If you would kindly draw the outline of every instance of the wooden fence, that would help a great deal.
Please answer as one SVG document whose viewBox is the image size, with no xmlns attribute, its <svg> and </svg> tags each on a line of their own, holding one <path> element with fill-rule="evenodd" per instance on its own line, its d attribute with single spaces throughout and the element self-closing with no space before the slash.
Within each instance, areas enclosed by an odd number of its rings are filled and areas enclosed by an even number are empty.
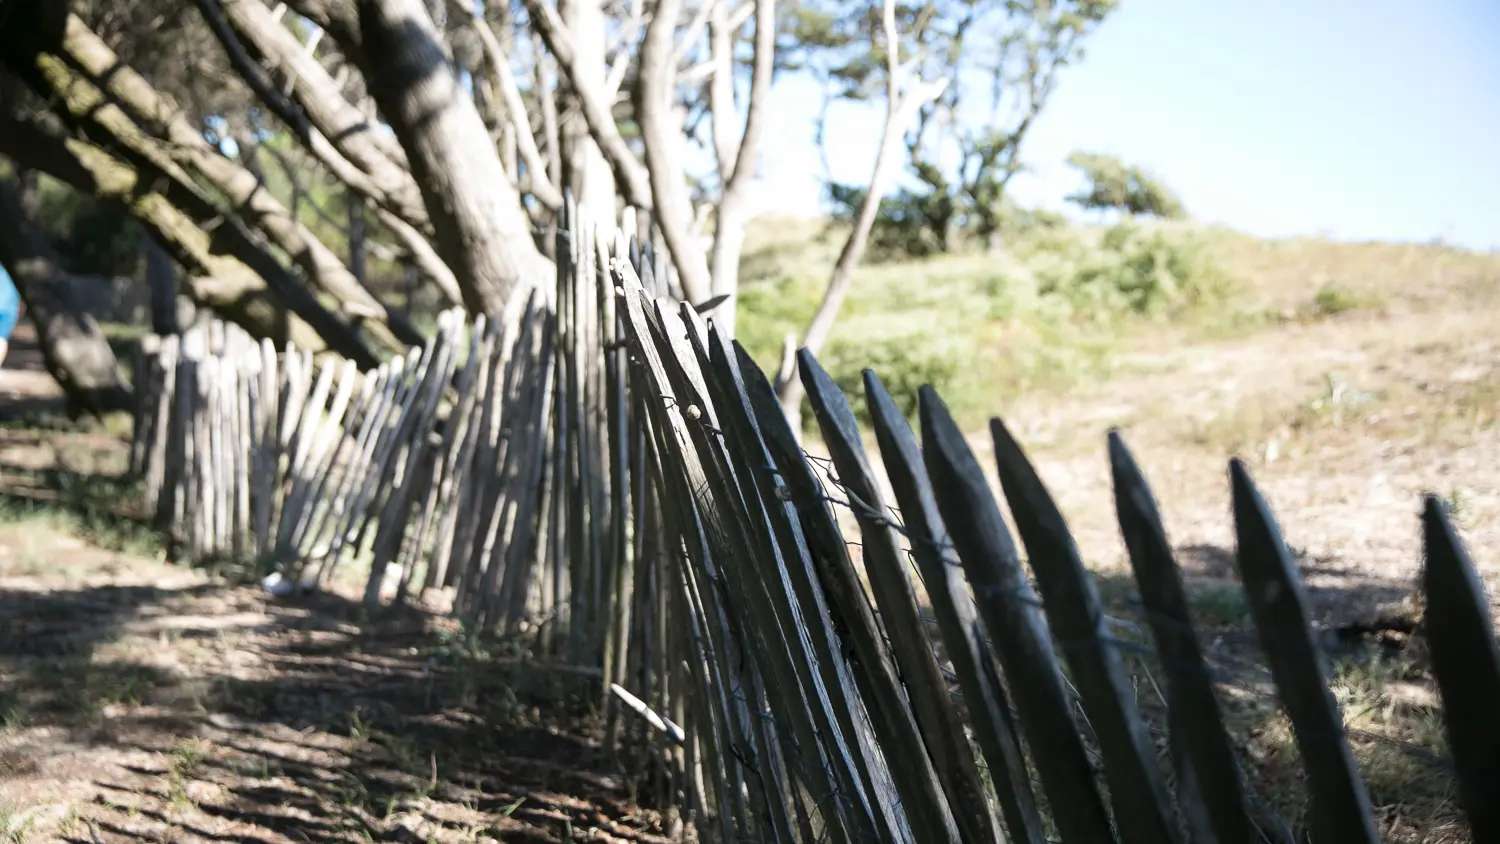
<svg viewBox="0 0 1500 844">
<path fill-rule="evenodd" d="M 498 321 L 446 314 L 432 343 L 367 374 L 219 332 L 147 346 L 135 456 L 156 513 L 190 556 L 265 556 L 296 583 L 324 583 L 338 565 L 369 564 L 367 601 L 443 586 L 456 590 L 455 612 L 501 634 L 528 633 L 536 653 L 598 668 L 608 745 L 661 763 L 673 798 L 703 841 L 1240 842 L 1290 840 L 1286 828 L 1256 810 L 1189 610 L 1181 575 L 1148 484 L 1118 434 L 1108 437 L 1118 518 L 1151 634 L 1147 645 L 1115 637 L 1065 521 L 1019 445 L 1001 421 L 991 423 L 1000 488 L 1021 542 L 1018 548 L 978 459 L 934 390 L 922 390 L 915 431 L 873 373 L 865 373 L 863 396 L 894 501 L 887 501 L 847 398 L 809 354 L 798 365 L 830 460 L 810 459 L 779 409 L 768 380 L 739 346 L 664 294 L 649 247 L 576 221 L 558 240 L 558 285 L 522 292 Z M 1311 801 L 1308 824 L 1315 842 L 1377 842 L 1376 824 L 1311 627 L 1295 563 L 1245 465 L 1229 464 L 1239 569 L 1256 629 L 1299 748 Z M 1425 626 L 1461 801 L 1477 841 L 1500 841 L 1500 659 L 1484 590 L 1439 501 L 1429 498 L 1423 510 Z M 1158 750 L 1121 653 L 1147 650 L 1163 669 L 1166 748 Z M 836 507 L 852 512 L 859 536 L 840 530 Z"/>
</svg>

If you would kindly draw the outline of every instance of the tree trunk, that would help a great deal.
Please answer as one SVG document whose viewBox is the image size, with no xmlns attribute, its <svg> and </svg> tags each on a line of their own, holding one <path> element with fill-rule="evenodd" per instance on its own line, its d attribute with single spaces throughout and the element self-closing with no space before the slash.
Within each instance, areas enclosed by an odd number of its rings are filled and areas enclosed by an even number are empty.
<svg viewBox="0 0 1500 844">
<path fill-rule="evenodd" d="M 20 193 L 8 180 L 0 180 L 0 262 L 11 276 L 35 326 L 46 366 L 73 404 L 96 415 L 131 407 L 131 392 L 122 379 L 116 357 L 94 319 L 86 313 L 78 292 L 64 273 L 50 245 L 25 214 Z"/>
<path fill-rule="evenodd" d="M 682 5 L 681 0 L 659 0 L 640 49 L 640 67 L 635 94 L 637 117 L 644 146 L 653 202 L 652 212 L 673 259 L 686 299 L 695 304 L 706 301 L 713 294 L 707 258 L 692 233 L 693 209 L 684 177 L 684 147 L 682 117 L 675 103 L 676 70 L 673 40 Z"/>
<path fill-rule="evenodd" d="M 177 271 L 170 256 L 150 234 L 143 234 L 142 238 L 145 255 L 145 279 L 149 295 L 152 330 L 155 334 L 163 336 L 177 334 L 181 330 L 178 318 L 178 288 Z"/>
<path fill-rule="evenodd" d="M 355 37 L 347 31 L 329 31 L 361 66 L 370 92 L 405 151 L 435 232 L 437 249 L 455 275 L 470 311 L 498 314 L 514 287 L 551 270 L 531 239 L 531 226 L 515 186 L 509 180 L 472 99 L 462 90 L 422 0 L 362 0 L 357 5 L 358 42 L 351 51 L 344 42 Z M 305 0 L 289 4 L 298 9 L 309 4 Z"/>
<path fill-rule="evenodd" d="M 837 260 L 824 295 L 803 336 L 801 346 L 816 356 L 828 338 L 853 280 L 854 273 L 863 257 L 875 221 L 888 176 L 893 167 L 906 126 L 925 103 L 939 97 L 947 84 L 947 79 L 919 83 L 903 95 L 897 88 L 899 47 L 895 19 L 895 0 L 884 0 L 883 23 L 887 48 L 887 113 L 880 146 L 857 218 Z M 796 372 L 795 359 L 789 342 L 776 385 L 778 400 L 795 433 L 800 433 L 801 409 L 804 387 Z"/>
<path fill-rule="evenodd" d="M 743 133 L 736 137 L 734 126 L 738 113 L 734 93 L 734 26 L 721 6 L 715 8 L 710 19 L 712 52 L 716 66 L 711 92 L 714 141 L 723 188 L 716 216 L 712 260 L 710 271 L 713 297 L 728 296 L 712 315 L 715 324 L 730 337 L 735 332 L 739 270 L 745 239 L 745 231 L 752 217 L 750 199 L 766 118 L 774 65 L 776 29 L 776 0 L 755 0 L 756 19 L 754 64 Z"/>
</svg>

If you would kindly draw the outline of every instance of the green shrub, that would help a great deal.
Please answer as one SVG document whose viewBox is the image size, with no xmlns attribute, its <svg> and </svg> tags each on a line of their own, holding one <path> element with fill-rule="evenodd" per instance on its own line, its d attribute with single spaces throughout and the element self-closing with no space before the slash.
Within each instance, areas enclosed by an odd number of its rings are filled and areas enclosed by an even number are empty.
<svg viewBox="0 0 1500 844">
<path fill-rule="evenodd" d="M 1319 316 L 1333 316 L 1358 309 L 1364 306 L 1365 302 L 1356 293 L 1341 285 L 1331 283 L 1323 286 L 1316 292 L 1313 302 L 1313 312 Z"/>
<path fill-rule="evenodd" d="M 1061 387 L 1113 370 L 1120 336 L 1139 329 L 1142 320 L 1220 312 L 1231 287 L 1205 235 L 1163 224 L 1127 225 L 1105 230 L 1060 225 L 1040 216 L 1014 228 L 1004 250 L 993 254 L 968 254 L 861 266 L 820 361 L 846 392 L 862 422 L 862 370 L 872 368 L 908 415 L 915 411 L 917 388 L 930 382 L 965 425 L 994 411 L 997 396 Z M 737 336 L 768 375 L 778 368 L 785 335 L 803 332 L 823 293 L 831 257 L 785 254 L 771 279 L 747 281 L 741 286 Z"/>
<path fill-rule="evenodd" d="M 142 234 L 138 224 L 123 210 L 47 178 L 39 180 L 37 221 L 57 252 L 64 269 L 71 273 L 111 277 L 136 275 L 141 257 Z"/>
<path fill-rule="evenodd" d="M 926 330 L 919 329 L 905 332 L 846 339 L 838 338 L 830 342 L 818 360 L 846 395 L 860 424 L 868 427 L 870 421 L 864 398 L 863 373 L 867 368 L 874 371 L 902 413 L 910 420 L 917 412 L 919 387 L 930 384 L 941 393 L 953 382 L 964 362 L 970 356 L 960 344 Z M 804 419 L 811 419 L 809 412 L 804 414 Z"/>
<path fill-rule="evenodd" d="M 1248 600 L 1241 586 L 1230 584 L 1217 584 L 1200 588 L 1190 595 L 1189 600 L 1192 611 L 1201 623 L 1213 627 L 1227 627 L 1240 623 L 1249 615 Z"/>
<path fill-rule="evenodd" d="M 779 364 L 785 337 L 788 332 L 800 335 L 804 331 L 822 296 L 822 287 L 811 280 L 784 276 L 775 281 L 741 285 L 736 320 L 736 337 L 769 377 L 773 376 Z"/>
<path fill-rule="evenodd" d="M 1069 303 L 1077 316 L 1107 321 L 1116 314 L 1127 313 L 1153 317 L 1219 300 L 1229 291 L 1230 282 L 1204 242 L 1188 234 L 1145 228 L 1127 222 L 1108 229 L 1096 247 L 1075 238 L 1051 238 L 1050 247 L 1032 258 L 1040 295 L 1058 297 Z"/>
</svg>

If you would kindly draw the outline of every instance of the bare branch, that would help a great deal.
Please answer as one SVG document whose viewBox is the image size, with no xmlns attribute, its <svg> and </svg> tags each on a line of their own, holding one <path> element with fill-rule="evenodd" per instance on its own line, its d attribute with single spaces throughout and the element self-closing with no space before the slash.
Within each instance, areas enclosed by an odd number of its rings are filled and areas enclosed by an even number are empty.
<svg viewBox="0 0 1500 844">
<path fill-rule="evenodd" d="M 410 257 L 421 272 L 438 287 L 449 303 L 456 305 L 464 304 L 462 292 L 451 269 L 441 258 L 428 240 L 405 220 L 380 207 L 376 207 L 377 218 L 403 242 Z"/>
<path fill-rule="evenodd" d="M 715 76 L 718 68 L 717 58 L 710 59 L 687 67 L 679 71 L 678 78 L 681 83 L 690 86 L 700 84 Z"/>
<path fill-rule="evenodd" d="M 679 64 L 687 59 L 704 32 L 703 23 L 712 11 L 726 11 L 726 0 L 717 0 L 717 2 L 708 3 L 701 7 L 687 28 L 687 32 L 681 41 L 675 55 Z M 734 4 L 732 10 L 728 10 L 725 19 L 726 25 L 731 32 L 736 32 L 754 16 L 756 9 L 754 0 L 743 0 Z"/>
<path fill-rule="evenodd" d="M 522 159 L 527 167 L 531 191 L 544 206 L 555 211 L 562 207 L 563 198 L 555 183 L 549 179 L 547 168 L 536 145 L 523 99 L 511 68 L 498 39 L 477 8 L 472 15 L 472 26 L 478 35 L 496 86 L 503 100 L 508 118 L 515 127 L 515 134 Z"/>
<path fill-rule="evenodd" d="M 379 130 L 361 111 L 344 97 L 341 87 L 315 59 L 305 54 L 291 33 L 272 19 L 268 9 L 257 0 L 199 0 L 200 4 L 216 4 L 242 43 L 282 70 L 292 83 L 292 93 L 309 122 L 336 151 L 366 175 L 362 180 L 347 169 L 339 167 L 326 148 L 321 155 L 322 142 L 312 136 L 303 137 L 304 142 L 344 180 L 358 190 L 362 185 L 372 190 L 365 196 L 422 229 L 431 231 L 429 217 L 403 151 L 394 140 Z M 319 21 L 338 40 L 338 31 Z M 298 6 L 309 5 L 309 0 L 298 0 Z M 310 4 L 320 8 L 337 3 Z"/>
<path fill-rule="evenodd" d="M 716 17 L 727 24 L 727 17 L 724 13 L 723 0 L 702 0 L 685 28 L 685 33 L 676 46 L 673 57 L 674 64 L 680 67 L 688 58 L 697 46 L 710 19 Z"/>
<path fill-rule="evenodd" d="M 948 83 L 947 78 L 929 82 L 919 80 L 908 92 L 900 92 L 899 35 L 895 18 L 895 0 L 885 0 L 883 10 L 883 30 L 887 48 L 887 114 L 879 149 L 867 189 L 853 230 L 849 235 L 836 263 L 823 299 L 803 335 L 801 346 L 816 354 L 826 341 L 852 283 L 854 273 L 862 258 L 877 215 L 887 179 L 899 147 L 904 128 L 924 105 L 942 95 Z M 794 422 L 799 418 L 803 387 L 793 368 L 778 377 L 777 392 L 784 413 Z"/>
<path fill-rule="evenodd" d="M 672 51 L 674 30 L 681 8 L 680 0 L 660 0 L 643 42 L 636 95 L 637 117 L 644 143 L 652 193 L 655 200 L 654 217 L 673 259 L 686 297 L 695 304 L 712 296 L 712 282 L 703 251 L 691 233 L 693 211 L 682 166 L 680 117 L 674 110 L 675 70 Z"/>
<path fill-rule="evenodd" d="M 325 165 L 334 176 L 376 207 L 392 209 L 397 213 L 406 215 L 421 227 L 430 225 L 413 185 L 401 192 L 408 196 L 394 196 L 375 182 L 369 174 L 347 158 L 311 123 L 305 111 L 277 87 L 252 57 L 225 17 L 218 0 L 197 0 L 200 11 L 225 49 L 232 65 L 262 102 L 302 141 L 312 155 Z"/>
<path fill-rule="evenodd" d="M 408 222 L 379 204 L 373 204 L 372 208 L 383 225 L 399 239 L 404 247 L 401 254 L 412 262 L 423 276 L 436 285 L 450 304 L 462 305 L 462 297 L 451 269 L 442 260 L 426 237 Z M 293 213 L 297 207 L 295 195 L 301 191 L 295 165 L 284 152 L 268 145 L 253 145 L 247 140 L 240 140 L 240 146 L 253 154 L 261 149 L 274 157 L 294 189 Z M 367 247 L 381 259 L 393 262 L 399 257 L 387 246 L 378 242 L 368 242 Z M 343 226 L 333 219 L 314 201 L 309 205 L 326 224 L 342 232 L 346 231 Z"/>
<path fill-rule="evenodd" d="M 587 125 L 601 151 L 609 161 L 627 202 L 648 210 L 654 209 L 653 194 L 654 182 L 629 148 L 615 123 L 610 107 L 613 98 L 587 84 L 579 84 L 582 80 L 576 70 L 576 55 L 564 24 L 550 0 L 524 0 L 534 27 L 566 76 L 578 100 Z"/>
<path fill-rule="evenodd" d="M 632 56 L 631 47 L 639 37 L 643 25 L 645 0 L 630 0 L 630 10 L 628 18 L 622 29 L 619 46 L 607 72 L 604 95 L 609 102 L 613 102 L 618 96 Z"/>
</svg>

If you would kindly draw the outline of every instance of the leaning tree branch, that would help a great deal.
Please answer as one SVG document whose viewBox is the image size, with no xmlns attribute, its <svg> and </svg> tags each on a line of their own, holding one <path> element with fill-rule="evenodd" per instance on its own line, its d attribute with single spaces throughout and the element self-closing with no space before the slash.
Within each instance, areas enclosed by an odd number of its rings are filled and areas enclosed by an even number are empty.
<svg viewBox="0 0 1500 844">
<path fill-rule="evenodd" d="M 327 311 L 266 252 L 247 251 L 254 244 L 235 220 L 197 218 L 180 207 L 163 190 L 163 174 L 139 167 L 81 138 L 71 136 L 61 127 L 45 119 L 20 117 L 0 108 L 0 153 L 25 168 L 43 172 L 85 193 L 120 206 L 152 234 L 188 273 L 185 293 L 198 305 L 214 310 L 258 338 L 267 338 L 278 344 L 290 342 L 314 352 L 335 350 L 365 367 L 376 363 L 349 327 Z"/>
<path fill-rule="evenodd" d="M 423 335 L 403 316 L 384 305 L 351 273 L 344 263 L 291 214 L 261 183 L 259 178 L 212 147 L 173 106 L 166 102 L 146 80 L 126 65 L 77 16 L 70 16 L 60 51 L 80 73 L 60 86 L 91 121 L 135 154 L 155 162 L 169 160 L 186 172 L 196 173 L 221 193 L 238 213 L 292 259 L 312 285 L 328 293 L 351 322 L 364 325 L 376 341 L 398 352 L 424 341 Z M 106 105 L 106 95 L 121 105 Z"/>
<path fill-rule="evenodd" d="M 409 223 L 379 204 L 370 206 L 381 223 L 401 241 L 400 255 L 410 260 L 423 276 L 435 284 L 448 302 L 453 305 L 462 305 L 462 296 L 452 272 L 437 254 L 426 237 Z M 295 191 L 300 189 L 295 165 L 284 152 L 268 145 L 254 148 L 267 152 L 275 159 Z M 347 227 L 333 219 L 317 202 L 309 202 L 315 213 L 324 223 L 347 235 Z M 377 252 L 379 258 L 395 261 L 397 250 L 383 244 L 371 242 L 368 248 L 392 250 L 392 255 L 388 258 Z M 241 142 L 242 149 L 249 142 Z"/>
<path fill-rule="evenodd" d="M 198 0 L 200 7 L 213 7 L 228 24 L 244 49 L 280 71 L 307 121 L 338 153 L 365 174 L 365 178 L 348 179 L 329 155 L 318 153 L 312 135 L 298 137 L 344 181 L 357 189 L 364 183 L 373 189 L 365 198 L 392 211 L 425 232 L 432 232 L 432 224 L 420 191 L 411 174 L 404 149 L 345 97 L 341 86 L 315 58 L 307 54 L 292 33 L 275 20 L 260 0 Z M 324 25 L 348 56 L 351 49 L 340 37 L 341 29 Z M 305 0 L 299 0 L 298 5 L 309 5 Z"/>
<path fill-rule="evenodd" d="M 419 271 L 435 284 L 448 302 L 453 305 L 464 305 L 462 291 L 452 271 L 433 247 L 429 240 L 403 219 L 384 208 L 375 207 L 377 218 L 401 240 L 409 256 Z"/>
<path fill-rule="evenodd" d="M 335 177 L 376 207 L 390 209 L 392 213 L 402 215 L 418 226 L 430 226 L 414 184 L 396 185 L 394 193 L 387 189 L 393 186 L 379 184 L 371 174 L 344 155 L 311 120 L 306 111 L 277 84 L 254 57 L 229 22 L 218 0 L 196 0 L 201 13 L 225 50 L 231 65 L 258 98 Z"/>
</svg>

